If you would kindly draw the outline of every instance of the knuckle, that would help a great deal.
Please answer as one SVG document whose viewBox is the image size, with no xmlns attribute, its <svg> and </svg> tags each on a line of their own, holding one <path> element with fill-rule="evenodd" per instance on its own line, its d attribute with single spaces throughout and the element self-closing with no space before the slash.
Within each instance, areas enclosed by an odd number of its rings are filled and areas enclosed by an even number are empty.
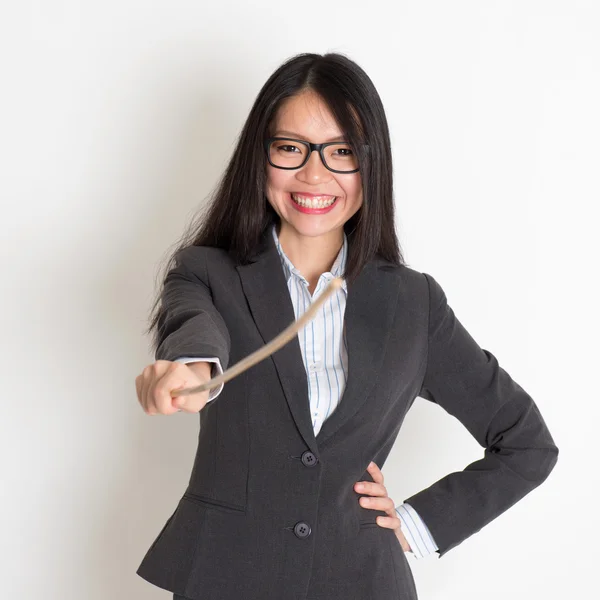
<svg viewBox="0 0 600 600">
<path fill-rule="evenodd" d="M 150 372 L 155 374 L 162 370 L 161 367 L 160 361 L 157 361 L 149 365 Z"/>
</svg>

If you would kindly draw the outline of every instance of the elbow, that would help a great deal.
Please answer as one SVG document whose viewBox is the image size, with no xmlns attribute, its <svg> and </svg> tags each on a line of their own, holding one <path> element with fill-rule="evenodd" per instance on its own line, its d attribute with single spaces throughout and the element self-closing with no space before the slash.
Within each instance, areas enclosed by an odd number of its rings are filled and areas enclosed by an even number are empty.
<svg viewBox="0 0 600 600">
<path fill-rule="evenodd" d="M 558 460 L 559 450 L 557 446 L 553 442 L 546 450 L 547 457 L 540 469 L 540 483 L 546 480 L 555 467 Z"/>
<path fill-rule="evenodd" d="M 558 460 L 559 449 L 550 431 L 532 399 L 527 397 L 528 402 L 510 402 L 505 404 L 502 410 L 495 415 L 493 433 L 488 439 L 490 443 L 489 449 L 512 470 L 528 483 L 527 487 L 532 489 L 546 480 L 555 467 Z"/>
<path fill-rule="evenodd" d="M 521 437 L 518 441 L 513 439 L 511 443 L 505 443 L 495 444 L 487 450 L 498 460 L 502 462 L 504 467 L 509 469 L 523 481 L 526 488 L 530 490 L 535 488 L 546 480 L 555 467 L 558 459 L 559 450 L 548 430 L 544 428 L 544 435 L 534 437 L 528 436 Z"/>
<path fill-rule="evenodd" d="M 527 471 L 528 476 L 534 487 L 542 484 L 549 476 L 554 469 L 558 460 L 559 449 L 552 441 L 542 447 L 537 448 L 530 456 L 530 462 Z"/>
</svg>

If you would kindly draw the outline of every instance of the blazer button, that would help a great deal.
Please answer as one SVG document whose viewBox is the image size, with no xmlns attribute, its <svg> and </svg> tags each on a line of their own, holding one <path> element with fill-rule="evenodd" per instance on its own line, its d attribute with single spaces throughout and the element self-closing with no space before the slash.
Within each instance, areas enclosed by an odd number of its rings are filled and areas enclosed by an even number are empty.
<svg viewBox="0 0 600 600">
<path fill-rule="evenodd" d="M 317 457 L 310 451 L 306 451 L 302 454 L 301 459 L 304 465 L 308 467 L 312 467 L 316 465 L 318 461 Z"/>
<path fill-rule="evenodd" d="M 310 526 L 304 522 L 298 522 L 294 527 L 294 532 L 297 537 L 301 539 L 307 538 L 311 534 L 311 530 Z"/>
</svg>

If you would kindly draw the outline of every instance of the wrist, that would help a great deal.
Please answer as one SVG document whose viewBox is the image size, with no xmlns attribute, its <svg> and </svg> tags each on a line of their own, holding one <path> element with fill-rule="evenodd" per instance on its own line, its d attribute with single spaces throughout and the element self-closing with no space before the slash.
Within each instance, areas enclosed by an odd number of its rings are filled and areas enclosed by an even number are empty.
<svg viewBox="0 0 600 600">
<path fill-rule="evenodd" d="M 198 377 L 205 379 L 211 379 L 212 367 L 213 363 L 205 361 L 199 361 L 195 362 L 187 363 L 186 366 L 192 370 Z"/>
</svg>

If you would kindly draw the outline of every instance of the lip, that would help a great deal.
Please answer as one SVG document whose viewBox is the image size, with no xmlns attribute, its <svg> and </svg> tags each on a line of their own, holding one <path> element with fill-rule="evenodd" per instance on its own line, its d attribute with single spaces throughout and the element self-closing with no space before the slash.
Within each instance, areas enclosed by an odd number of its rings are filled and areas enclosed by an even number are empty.
<svg viewBox="0 0 600 600">
<path fill-rule="evenodd" d="M 329 206 L 324 208 L 318 209 L 312 209 L 304 207 L 296 203 L 292 198 L 292 193 L 288 193 L 287 197 L 292 206 L 298 211 L 305 214 L 314 214 L 318 215 L 327 213 L 333 210 L 337 205 L 339 198 L 335 201 Z M 310 194 L 314 196 L 318 194 Z"/>
</svg>

